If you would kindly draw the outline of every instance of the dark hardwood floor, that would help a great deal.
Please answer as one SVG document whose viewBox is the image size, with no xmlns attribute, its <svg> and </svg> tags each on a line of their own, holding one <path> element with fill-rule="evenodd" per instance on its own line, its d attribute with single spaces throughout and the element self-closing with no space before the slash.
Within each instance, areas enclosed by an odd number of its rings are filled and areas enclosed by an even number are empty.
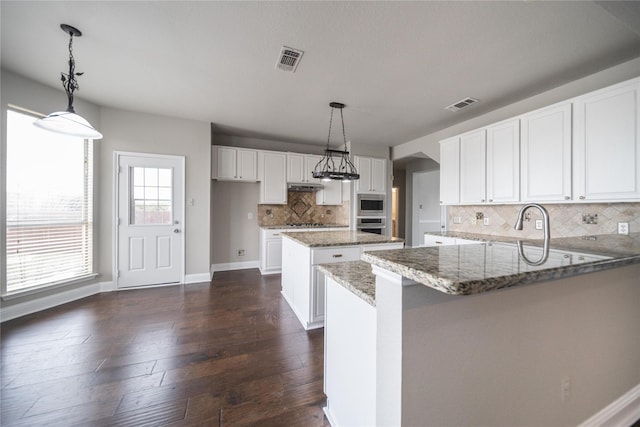
<svg viewBox="0 0 640 427">
<path fill-rule="evenodd" d="M 0 425 L 5 426 L 71 426 L 75 425 L 154 426 L 232 426 L 241 425 L 280 426 L 329 426 L 321 409 L 325 401 L 323 390 L 323 330 L 305 331 L 280 294 L 280 275 L 262 277 L 256 269 L 215 273 L 212 283 L 100 294 L 45 311 L 3 323 L 1 327 L 1 374 Z"/>
</svg>

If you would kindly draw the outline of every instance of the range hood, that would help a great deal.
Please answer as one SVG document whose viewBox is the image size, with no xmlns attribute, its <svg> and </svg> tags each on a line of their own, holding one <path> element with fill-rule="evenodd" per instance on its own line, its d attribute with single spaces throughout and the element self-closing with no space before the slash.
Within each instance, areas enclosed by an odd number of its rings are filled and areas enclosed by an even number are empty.
<svg viewBox="0 0 640 427">
<path fill-rule="evenodd" d="M 288 191 L 299 192 L 314 192 L 322 190 L 325 187 L 321 184 L 317 183 L 303 183 L 305 184 L 297 183 L 288 183 Z"/>
</svg>

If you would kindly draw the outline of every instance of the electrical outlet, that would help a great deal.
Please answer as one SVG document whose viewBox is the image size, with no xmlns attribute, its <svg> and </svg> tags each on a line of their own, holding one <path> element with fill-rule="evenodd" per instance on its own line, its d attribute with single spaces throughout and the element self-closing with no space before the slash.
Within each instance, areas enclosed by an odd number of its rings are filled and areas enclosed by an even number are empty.
<svg viewBox="0 0 640 427">
<path fill-rule="evenodd" d="M 535 221 L 535 229 L 538 230 L 542 230 L 543 228 L 543 220 L 542 220 L 539 219 Z"/>
<path fill-rule="evenodd" d="M 563 402 L 568 401 L 571 397 L 572 387 L 571 380 L 572 379 L 568 376 L 562 378 L 561 385 L 561 401 Z"/>
<path fill-rule="evenodd" d="M 241 249 L 237 251 L 238 256 L 240 257 L 245 256 L 245 250 L 243 249 Z"/>
<path fill-rule="evenodd" d="M 248 220 L 252 220 L 253 218 L 253 213 L 251 212 L 250 211 L 247 215 Z"/>
<path fill-rule="evenodd" d="M 629 234 L 629 223 L 625 222 L 619 222 L 618 225 L 618 234 Z"/>
<path fill-rule="evenodd" d="M 453 219 L 453 223 L 456 224 L 461 224 L 462 220 L 461 222 L 461 217 L 459 216 L 454 216 Z"/>
<path fill-rule="evenodd" d="M 488 217 L 484 217 L 486 218 L 483 218 L 483 224 L 484 226 L 488 226 L 490 223 L 490 222 Z"/>
</svg>

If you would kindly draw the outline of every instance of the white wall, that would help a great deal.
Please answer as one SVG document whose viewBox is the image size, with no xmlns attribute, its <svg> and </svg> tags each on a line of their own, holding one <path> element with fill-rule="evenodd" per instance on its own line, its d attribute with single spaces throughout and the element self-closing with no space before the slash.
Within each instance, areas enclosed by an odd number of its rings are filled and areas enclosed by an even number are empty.
<svg viewBox="0 0 640 427">
<path fill-rule="evenodd" d="M 210 123 L 127 111 L 110 108 L 101 108 L 101 130 L 105 138 L 99 142 L 97 147 L 100 154 L 99 170 L 96 174 L 99 184 L 98 196 L 100 205 L 99 224 L 99 271 L 103 280 L 111 280 L 113 227 L 113 151 L 124 151 L 186 156 L 186 183 L 185 200 L 194 199 L 194 205 L 186 205 L 185 234 L 186 275 L 199 275 L 208 274 L 210 266 L 209 238 L 210 234 L 210 188 L 211 184 L 210 171 Z"/>
<path fill-rule="evenodd" d="M 450 127 L 392 147 L 392 160 L 408 157 L 418 153 L 422 153 L 439 162 L 440 155 L 439 150 L 439 141 L 469 131 L 540 108 L 595 90 L 636 77 L 640 74 L 640 57 L 619 65 L 571 82 L 540 94 L 495 110 L 475 118 Z"/>
<path fill-rule="evenodd" d="M 413 207 L 412 242 L 413 246 L 418 246 L 422 244 L 425 231 L 436 232 L 441 231 L 441 213 L 439 193 L 440 179 L 440 173 L 438 169 L 434 171 L 418 172 L 413 172 Z"/>
</svg>

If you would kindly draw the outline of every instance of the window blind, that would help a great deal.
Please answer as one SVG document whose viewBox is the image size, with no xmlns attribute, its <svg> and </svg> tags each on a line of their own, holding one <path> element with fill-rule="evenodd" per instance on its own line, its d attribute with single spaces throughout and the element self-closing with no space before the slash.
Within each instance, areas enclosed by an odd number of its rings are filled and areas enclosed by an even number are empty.
<svg viewBox="0 0 640 427">
<path fill-rule="evenodd" d="M 38 287 L 56 284 L 92 274 L 93 270 L 93 154 L 91 141 L 48 132 L 32 126 L 36 117 L 9 109 L 7 120 L 7 142 L 6 273 L 7 293 Z"/>
</svg>

